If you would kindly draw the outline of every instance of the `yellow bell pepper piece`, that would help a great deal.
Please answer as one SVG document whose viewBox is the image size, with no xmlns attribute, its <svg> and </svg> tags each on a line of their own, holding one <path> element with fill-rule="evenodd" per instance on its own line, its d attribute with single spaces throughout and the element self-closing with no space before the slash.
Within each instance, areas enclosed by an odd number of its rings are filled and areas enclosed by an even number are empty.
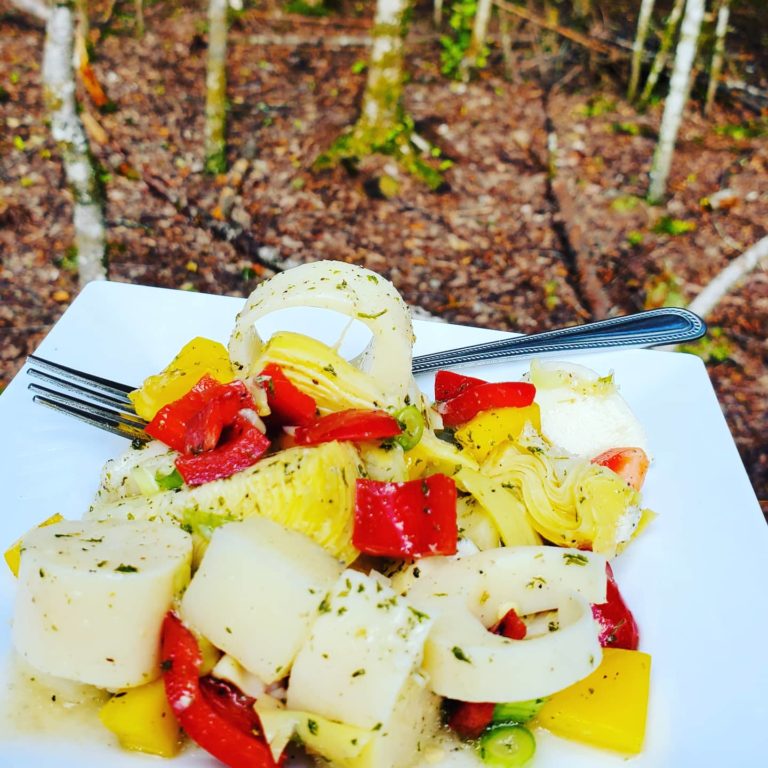
<svg viewBox="0 0 768 768">
<path fill-rule="evenodd" d="M 126 749 L 166 757 L 173 757 L 179 752 L 181 745 L 181 735 L 180 728 L 167 701 L 162 678 L 153 682 L 121 692 L 112 697 L 99 711 L 99 717 L 104 726 L 117 736 L 121 746 Z"/>
<path fill-rule="evenodd" d="M 512 407 L 492 409 L 479 413 L 455 432 L 455 438 L 476 461 L 482 463 L 494 448 L 503 442 L 516 440 L 528 422 L 537 431 L 541 430 L 540 410 L 537 402 L 525 407 Z"/>
<path fill-rule="evenodd" d="M 17 577 L 20 565 L 23 537 L 21 537 L 5 551 L 4 556 L 7 565 L 15 577 Z M 64 519 L 60 514 L 56 513 L 39 524 L 37 527 L 47 527 Z"/>
<path fill-rule="evenodd" d="M 226 347 L 222 344 L 202 337 L 196 337 L 185 345 L 172 361 L 161 373 L 148 377 L 139 389 L 132 392 L 129 396 L 138 415 L 147 420 L 151 420 L 162 407 L 182 397 L 206 374 L 222 383 L 233 381 L 234 375 Z"/>
<path fill-rule="evenodd" d="M 651 657 L 644 652 L 605 647 L 601 665 L 586 678 L 552 696 L 539 711 L 535 722 L 558 736 L 633 755 L 641 751 L 645 733 L 650 677 Z"/>
</svg>

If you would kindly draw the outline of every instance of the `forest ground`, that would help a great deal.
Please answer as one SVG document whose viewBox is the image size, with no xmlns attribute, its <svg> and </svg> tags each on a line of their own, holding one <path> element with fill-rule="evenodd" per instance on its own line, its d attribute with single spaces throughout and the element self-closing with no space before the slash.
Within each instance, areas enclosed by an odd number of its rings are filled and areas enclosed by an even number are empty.
<svg viewBox="0 0 768 768">
<path fill-rule="evenodd" d="M 492 49 L 491 66 L 466 86 L 449 82 L 439 73 L 439 43 L 423 8 L 410 37 L 406 104 L 422 133 L 453 161 L 444 190 L 433 193 L 380 158 L 363 163 L 357 173 L 310 171 L 312 161 L 354 117 L 366 74 L 357 71 L 366 57 L 365 36 L 372 14 L 370 3 L 359 3 L 343 18 L 312 19 L 269 8 L 251 8 L 236 15 L 230 35 L 230 172 L 213 178 L 202 173 L 205 19 L 198 3 L 147 3 L 147 33 L 135 38 L 130 3 L 118 4 L 96 43 L 93 66 L 115 109 L 98 112 L 83 93 L 84 108 L 105 133 L 92 145 L 103 168 L 107 199 L 110 280 L 246 296 L 269 271 L 261 262 L 271 259 L 293 262 L 330 258 L 359 262 L 390 277 L 409 302 L 449 321 L 527 332 L 665 304 L 685 304 L 736 255 L 768 233 L 768 131 L 764 118 L 733 100 L 704 120 L 695 104 L 683 124 L 666 204 L 651 207 L 643 198 L 662 107 L 639 113 L 622 98 L 625 65 L 598 60 L 527 24 L 516 29 L 513 78 L 505 78 L 498 49 Z M 0 291 L 0 387 L 10 379 L 78 292 L 72 249 L 72 209 L 57 154 L 47 129 L 39 77 L 44 30 L 0 0 Z M 699 347 L 758 497 L 768 507 L 768 273 L 759 269 L 722 302 L 710 319 L 711 336 Z M 761 20 L 735 16 L 735 66 L 747 67 L 754 84 L 766 86 L 765 40 L 748 38 Z M 631 20 L 620 14 L 604 21 L 605 34 L 631 36 Z M 557 139 L 557 173 L 551 178 L 547 134 Z M 221 238 L 234 227 L 240 234 L 232 244 Z M 723 205 L 706 203 L 727 188 Z"/>
</svg>

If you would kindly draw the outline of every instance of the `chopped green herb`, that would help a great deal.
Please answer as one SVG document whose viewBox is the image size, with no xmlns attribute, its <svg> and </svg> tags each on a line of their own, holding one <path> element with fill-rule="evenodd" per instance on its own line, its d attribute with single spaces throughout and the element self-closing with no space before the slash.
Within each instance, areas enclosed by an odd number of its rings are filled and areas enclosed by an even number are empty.
<svg viewBox="0 0 768 768">
<path fill-rule="evenodd" d="M 468 663 L 472 663 L 470 659 L 460 647 L 454 646 L 452 649 L 452 653 L 457 660 L 462 661 Z"/>
<path fill-rule="evenodd" d="M 564 553 L 563 556 L 566 565 L 577 565 L 584 566 L 588 564 L 589 560 L 585 555 L 581 554 L 568 553 Z"/>
<path fill-rule="evenodd" d="M 383 309 L 380 312 L 371 314 L 367 313 L 363 313 L 361 312 L 357 313 L 358 318 L 363 319 L 375 319 L 384 315 L 387 311 L 387 309 Z"/>
</svg>

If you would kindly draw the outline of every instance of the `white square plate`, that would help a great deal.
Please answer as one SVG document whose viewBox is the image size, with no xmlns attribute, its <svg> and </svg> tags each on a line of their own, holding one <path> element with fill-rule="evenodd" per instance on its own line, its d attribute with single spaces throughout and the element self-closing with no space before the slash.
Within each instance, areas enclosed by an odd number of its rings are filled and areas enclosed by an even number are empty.
<svg viewBox="0 0 768 768">
<path fill-rule="evenodd" d="M 653 655 L 652 688 L 646 744 L 643 754 L 630 759 L 538 734 L 538 752 L 532 768 L 608 768 L 627 764 L 644 768 L 731 766 L 749 768 L 767 765 L 768 737 L 768 531 L 701 361 L 692 356 L 655 351 L 635 350 L 567 355 L 604 374 L 613 369 L 623 394 L 647 429 L 654 460 L 644 489 L 645 502 L 660 516 L 615 563 L 616 576 L 641 628 L 641 648 Z M 135 384 L 164 366 L 185 342 L 199 334 L 226 342 L 242 300 L 113 283 L 93 283 L 82 292 L 38 349 L 41 356 L 109 378 Z M 0 397 L 0 423 L 2 430 L 0 548 L 4 548 L 33 525 L 57 512 L 68 518 L 81 517 L 92 498 L 103 462 L 125 449 L 125 441 L 33 404 L 22 372 Z M 99 738 L 57 733 L 46 736 L 18 726 L 12 715 L 16 693 L 10 687 L 10 633 L 14 580 L 3 566 L 0 580 L 0 685 L 0 766 L 56 766 L 60 768 L 133 768 L 162 762 L 108 746 L 111 736 L 97 726 L 89 730 Z M 418 321 L 416 354 L 502 337 L 498 332 Z M 516 376 L 526 368 L 526 363 L 488 365 L 474 373 L 492 381 Z M 193 766 L 214 764 L 200 753 L 188 752 L 168 765 Z M 312 315 L 312 329 L 336 333 Z M 309 323 L 300 311 L 292 320 L 298 330 Z M 419 380 L 425 391 L 431 392 L 431 376 Z"/>
</svg>

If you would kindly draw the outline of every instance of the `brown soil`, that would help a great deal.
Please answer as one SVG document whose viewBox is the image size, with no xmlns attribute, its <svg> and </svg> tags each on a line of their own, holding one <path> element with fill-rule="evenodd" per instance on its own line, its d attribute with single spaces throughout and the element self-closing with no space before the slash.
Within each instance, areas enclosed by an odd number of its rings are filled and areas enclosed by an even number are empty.
<svg viewBox="0 0 768 768">
<path fill-rule="evenodd" d="M 411 303 L 451 321 L 527 332 L 667 303 L 686 303 L 737 254 L 768 233 L 768 142 L 753 127 L 757 115 L 735 102 L 719 107 L 708 121 L 691 109 L 683 127 L 666 205 L 653 208 L 643 200 L 661 107 L 639 114 L 621 96 L 624 70 L 616 65 L 597 67 L 578 51 L 523 25 L 517 34 L 514 79 L 504 79 L 500 57 L 493 54 L 490 67 L 468 85 L 451 84 L 439 74 L 439 46 L 423 11 L 411 37 L 406 101 L 420 131 L 453 160 L 445 189 L 435 194 L 379 158 L 364 163 L 357 172 L 312 173 L 310 163 L 354 117 L 365 76 L 352 70 L 367 55 L 364 45 L 340 45 L 340 36 L 363 36 L 371 14 L 368 3 L 355 15 L 318 20 L 253 9 L 238 15 L 230 32 L 230 173 L 212 179 L 202 172 L 205 37 L 203 13 L 181 4 L 163 3 L 147 8 L 147 34 L 136 40 L 129 19 L 113 15 L 109 34 L 102 28 L 93 67 L 117 109 L 99 113 L 84 95 L 83 104 L 109 137 L 93 149 L 105 172 L 109 234 L 109 279 L 244 296 L 269 272 L 262 260 L 302 261 L 331 258 L 357 262 L 388 275 Z M 11 378 L 78 291 L 72 256 L 71 200 L 44 118 L 40 80 L 43 29 L 0 0 L 0 86 L 0 315 L 0 386 Z M 703 356 L 758 497 L 768 501 L 768 448 L 764 436 L 768 421 L 768 274 L 758 270 L 723 301 L 709 320 L 713 333 L 697 351 Z M 751 65 L 752 81 L 760 85 L 767 70 L 756 39 L 741 57 Z M 557 136 L 558 166 L 555 182 L 548 181 L 547 129 Z M 730 206 L 711 210 L 702 201 L 725 187 L 733 190 Z M 691 230 L 675 236 L 657 230 L 663 217 L 690 223 Z M 376 182 L 383 173 L 397 179 L 397 190 L 385 198 Z M 222 240 L 232 221 L 239 235 L 231 244 Z"/>
</svg>

